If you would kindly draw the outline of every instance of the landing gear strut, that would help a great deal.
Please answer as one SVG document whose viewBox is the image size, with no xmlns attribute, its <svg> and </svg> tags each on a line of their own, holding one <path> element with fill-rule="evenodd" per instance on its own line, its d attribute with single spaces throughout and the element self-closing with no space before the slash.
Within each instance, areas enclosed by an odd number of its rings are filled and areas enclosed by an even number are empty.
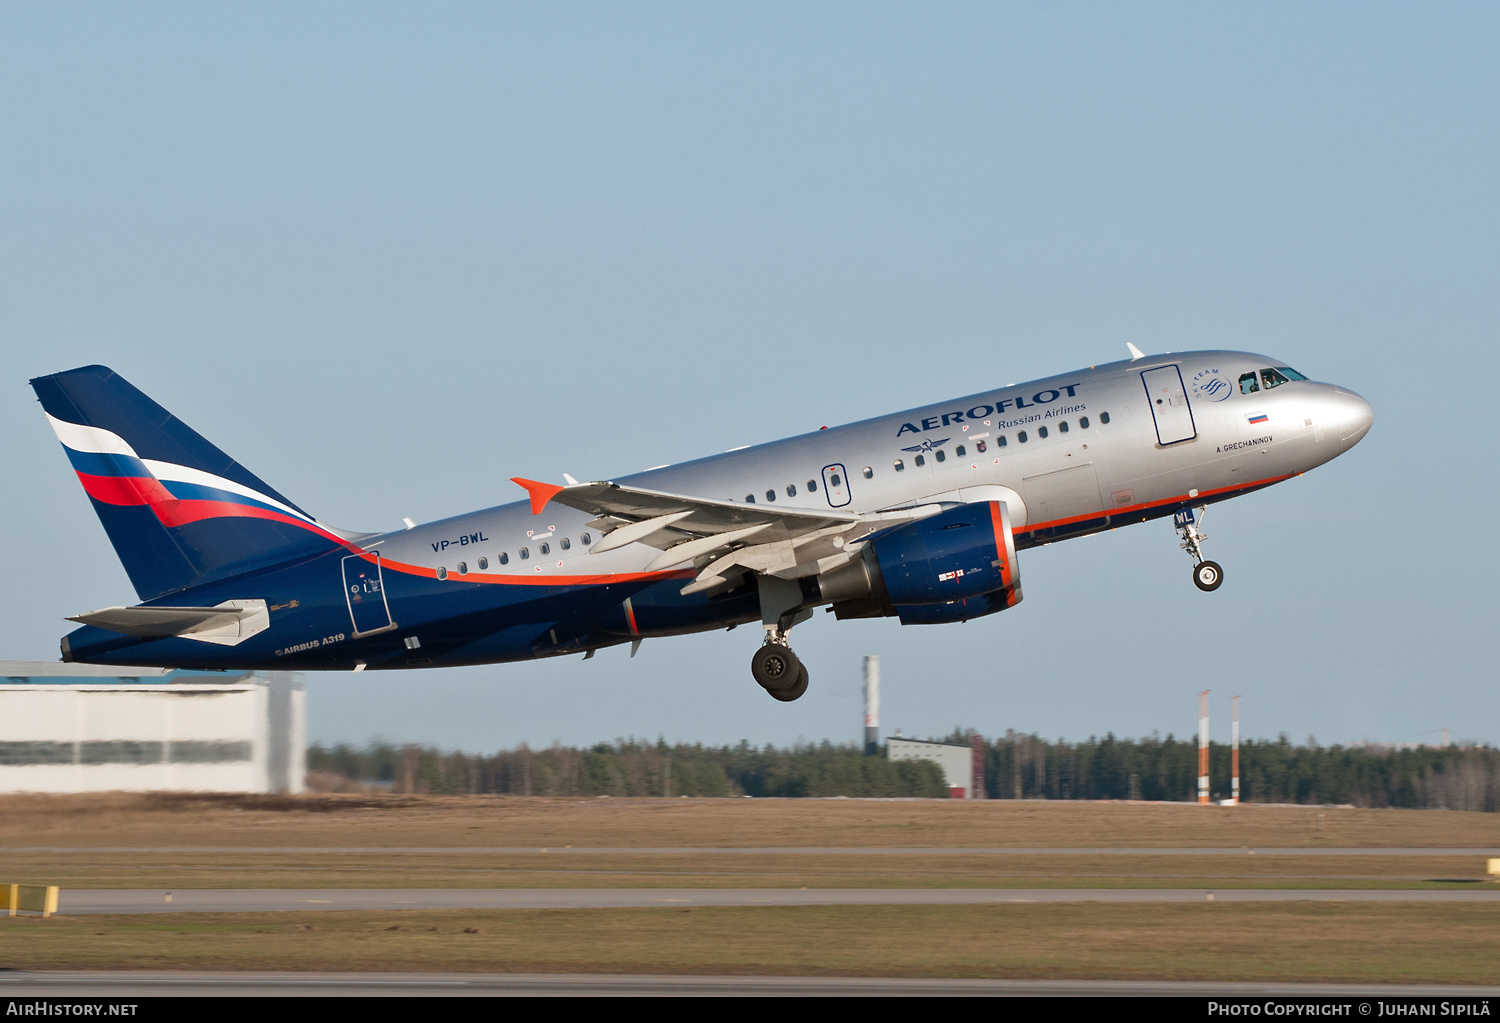
<svg viewBox="0 0 1500 1023">
<path fill-rule="evenodd" d="M 1174 525 L 1182 541 L 1180 545 L 1194 559 L 1193 582 L 1201 591 L 1210 592 L 1219 588 L 1223 580 L 1223 569 L 1218 563 L 1203 558 L 1202 543 L 1208 537 L 1199 531 L 1198 525 L 1206 513 L 1206 505 L 1182 509 L 1174 514 Z"/>
</svg>

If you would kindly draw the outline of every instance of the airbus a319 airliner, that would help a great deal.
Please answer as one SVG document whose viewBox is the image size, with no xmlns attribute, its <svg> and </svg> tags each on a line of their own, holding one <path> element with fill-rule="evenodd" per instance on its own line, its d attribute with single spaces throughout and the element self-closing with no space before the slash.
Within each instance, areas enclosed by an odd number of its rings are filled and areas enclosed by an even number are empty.
<svg viewBox="0 0 1500 1023">
<path fill-rule="evenodd" d="M 1207 505 L 1272 485 L 1331 460 L 1361 440 L 1373 422 L 1370 404 L 1346 388 L 1309 380 L 1277 359 L 1227 350 L 1146 357 L 1130 345 L 1133 358 L 606 481 L 548 483 L 516 478 L 528 500 L 389 532 L 357 533 L 323 524 L 104 366 L 80 368 L 30 381 L 142 602 L 74 616 L 81 627 L 61 639 L 63 661 L 136 666 L 363 670 L 493 663 L 595 651 L 612 645 L 760 622 L 765 636 L 752 658 L 752 676 L 775 700 L 794 701 L 808 689 L 808 671 L 787 644 L 789 631 L 824 606 L 839 618 L 895 617 L 904 625 L 955 623 L 1004 611 L 1022 600 L 1018 550 L 1172 515 L 1199 590 L 1218 589 L 1223 570 L 1203 556 L 1200 526 Z"/>
</svg>

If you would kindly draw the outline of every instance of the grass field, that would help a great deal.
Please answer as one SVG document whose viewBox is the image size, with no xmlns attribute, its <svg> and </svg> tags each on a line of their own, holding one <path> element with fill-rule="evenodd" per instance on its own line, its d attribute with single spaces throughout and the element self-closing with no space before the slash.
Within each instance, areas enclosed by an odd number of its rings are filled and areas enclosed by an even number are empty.
<svg viewBox="0 0 1500 1023">
<path fill-rule="evenodd" d="M 0 800 L 0 848 L 11 880 L 79 887 L 695 887 L 1156 886 L 1425 887 L 1482 882 L 1482 856 L 1329 856 L 1319 848 L 1480 847 L 1500 845 L 1500 815 L 1301 807 L 1207 807 L 1151 804 L 939 801 L 530 799 L 507 797 L 219 797 L 118 795 L 103 797 L 7 797 Z M 933 848 L 997 847 L 1242 848 L 1244 855 L 1168 855 L 1092 856 L 884 853 L 902 847 Z M 769 849 L 754 853 L 630 851 L 660 849 Z M 1307 855 L 1252 854 L 1257 847 L 1305 848 Z M 834 847 L 838 853 L 796 853 L 798 847 Z"/>
<path fill-rule="evenodd" d="M 662 973 L 1041 978 L 1334 981 L 1378 983 L 1500 984 L 1500 905 L 1299 904 L 1131 905 L 1088 904 L 963 907 L 779 907 L 686 909 L 343 912 L 0 919 L 0 961 L 9 969 L 311 970 Z"/>
<path fill-rule="evenodd" d="M 21 846 L 355 846 L 400 847 L 724 846 L 1223 847 L 1472 847 L 1500 845 L 1500 815 L 1421 810 L 1376 810 L 1322 807 L 1200 807 L 1195 805 L 1028 801 L 528 798 L 521 797 L 124 795 L 98 796 L 0 796 L 0 849 Z"/>
<path fill-rule="evenodd" d="M 1483 848 L 1500 846 L 1500 815 L 1301 807 L 1206 807 L 1161 804 L 812 800 L 642 800 L 384 796 L 230 797 L 226 796 L 0 797 L 0 881 L 60 884 L 67 887 L 1037 887 L 1445 887 L 1485 885 Z M 417 911 L 0 918 L 0 967 L 14 969 L 166 969 L 563 971 L 1500 983 L 1500 906 L 1483 904 L 1355 903 L 789 907 L 595 910 Z M 1239 848 L 1239 854 L 1086 855 L 882 852 L 891 848 Z M 1319 848 L 1378 849 L 1475 848 L 1458 856 L 1323 855 Z M 646 852 L 664 847 L 691 850 L 766 849 L 762 852 Z M 1300 850 L 1291 855 L 1251 851 L 1272 847 Z"/>
</svg>

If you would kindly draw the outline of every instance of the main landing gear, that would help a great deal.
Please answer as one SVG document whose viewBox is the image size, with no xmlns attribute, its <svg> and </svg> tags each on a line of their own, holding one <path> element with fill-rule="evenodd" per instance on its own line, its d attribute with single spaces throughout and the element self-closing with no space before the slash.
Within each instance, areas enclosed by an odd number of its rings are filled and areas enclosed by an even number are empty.
<svg viewBox="0 0 1500 1023">
<path fill-rule="evenodd" d="M 808 670 L 788 645 L 787 636 L 793 626 L 811 617 L 812 611 L 801 606 L 804 601 L 799 582 L 761 575 L 757 579 L 765 641 L 752 657 L 751 668 L 754 679 L 773 698 L 781 702 L 790 702 L 798 699 L 806 692 L 809 682 Z"/>
<path fill-rule="evenodd" d="M 1198 525 L 1206 513 L 1206 506 L 1183 508 L 1174 514 L 1174 525 L 1182 541 L 1180 545 L 1194 559 L 1193 582 L 1201 591 L 1210 592 L 1219 588 L 1223 580 L 1223 569 L 1218 563 L 1202 558 L 1202 542 L 1208 538 L 1198 530 Z"/>
<path fill-rule="evenodd" d="M 809 682 L 809 675 L 806 667 L 789 647 L 785 645 L 784 635 L 778 639 L 768 632 L 766 643 L 752 656 L 751 670 L 756 681 L 775 699 L 782 702 L 790 702 L 799 698 L 806 692 Z"/>
</svg>

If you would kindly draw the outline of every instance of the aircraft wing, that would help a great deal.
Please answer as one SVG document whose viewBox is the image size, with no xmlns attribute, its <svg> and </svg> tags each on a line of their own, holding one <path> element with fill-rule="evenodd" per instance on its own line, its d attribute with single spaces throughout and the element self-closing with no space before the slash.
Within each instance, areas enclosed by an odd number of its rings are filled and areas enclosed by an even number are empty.
<svg viewBox="0 0 1500 1023">
<path fill-rule="evenodd" d="M 628 487 L 610 481 L 556 485 L 512 478 L 530 493 L 533 515 L 553 501 L 595 515 L 589 525 L 605 534 L 589 550 L 596 555 L 637 542 L 664 552 L 647 565 L 648 572 L 692 562 L 699 576 L 683 590 L 684 594 L 719 587 L 750 571 L 792 579 L 827 571 L 851 559 L 861 548 L 861 541 L 875 531 L 940 512 L 938 505 L 864 514 L 828 509 L 792 508 L 728 501 Z"/>
</svg>

